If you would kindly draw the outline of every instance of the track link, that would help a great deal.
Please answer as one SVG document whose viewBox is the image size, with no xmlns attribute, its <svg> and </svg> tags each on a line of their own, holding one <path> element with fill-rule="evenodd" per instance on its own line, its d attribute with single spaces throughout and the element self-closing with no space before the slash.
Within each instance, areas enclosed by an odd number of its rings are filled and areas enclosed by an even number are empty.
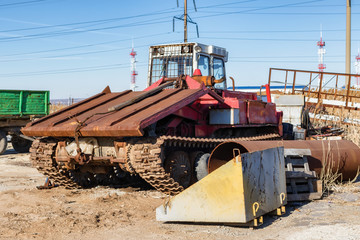
<svg viewBox="0 0 360 240">
<path fill-rule="evenodd" d="M 279 138 L 279 134 L 266 134 L 268 135 L 238 138 L 229 138 L 225 139 L 221 138 L 193 138 L 169 136 L 165 136 L 155 139 L 143 139 L 133 144 L 130 144 L 130 151 L 128 151 L 128 159 L 135 170 L 142 178 L 159 191 L 169 195 L 176 195 L 185 189 L 177 183 L 169 174 L 165 172 L 164 165 L 164 157 L 162 153 L 164 153 L 164 148 L 169 147 L 174 147 L 203 148 L 214 148 L 216 145 L 225 141 L 242 141 L 270 140 Z"/>
<path fill-rule="evenodd" d="M 180 193 L 184 189 L 174 179 L 170 177 L 170 174 L 166 173 L 163 167 L 162 154 L 162 146 L 165 141 L 161 138 L 155 140 L 155 142 L 151 143 L 142 140 L 130 146 L 131 148 L 130 152 L 129 157 L 131 164 L 137 173 L 146 181 L 155 188 L 161 192 L 166 194 L 173 195 Z"/>
<path fill-rule="evenodd" d="M 30 149 L 30 159 L 33 167 L 37 168 L 38 171 L 46 176 L 51 180 L 54 185 L 63 186 L 68 189 L 73 189 L 81 187 L 69 177 L 69 173 L 63 169 L 59 169 L 56 163 L 53 159 L 55 153 L 55 149 L 57 142 L 49 139 L 36 139 L 33 143 Z"/>
</svg>

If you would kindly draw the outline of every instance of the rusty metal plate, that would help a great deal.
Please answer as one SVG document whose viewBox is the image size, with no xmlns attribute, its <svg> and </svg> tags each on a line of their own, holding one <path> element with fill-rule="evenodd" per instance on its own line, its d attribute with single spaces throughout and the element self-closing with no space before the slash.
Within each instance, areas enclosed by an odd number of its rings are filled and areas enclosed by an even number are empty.
<svg viewBox="0 0 360 240">
<path fill-rule="evenodd" d="M 276 113 L 276 108 L 275 104 L 262 102 L 258 101 L 248 101 L 248 112 L 247 110 L 249 124 L 277 124 Z"/>
<path fill-rule="evenodd" d="M 146 127 L 190 104 L 202 96 L 209 92 L 205 89 L 167 89 L 130 105 L 118 111 L 112 112 L 108 112 L 109 108 L 130 100 L 144 93 L 145 92 L 133 92 L 128 90 L 120 93 L 103 92 L 38 120 L 27 125 L 22 131 L 26 136 L 50 136 L 57 137 L 74 136 L 76 128 L 80 122 L 86 122 L 80 130 L 81 136 L 112 136 L 116 137 L 129 136 L 143 136 L 142 130 Z"/>
</svg>

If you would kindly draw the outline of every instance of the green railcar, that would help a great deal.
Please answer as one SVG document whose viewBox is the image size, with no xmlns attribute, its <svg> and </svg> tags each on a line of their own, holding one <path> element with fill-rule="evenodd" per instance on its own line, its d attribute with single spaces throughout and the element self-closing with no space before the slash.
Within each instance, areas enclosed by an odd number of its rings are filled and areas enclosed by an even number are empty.
<svg viewBox="0 0 360 240">
<path fill-rule="evenodd" d="M 11 141 L 14 149 L 18 152 L 27 152 L 31 145 L 31 141 L 21 134 L 20 129 L 33 119 L 45 116 L 49 114 L 49 106 L 50 102 L 49 97 L 49 91 L 13 90 L 0 90 L 0 155 L 7 149 L 7 135 L 11 135 Z"/>
</svg>

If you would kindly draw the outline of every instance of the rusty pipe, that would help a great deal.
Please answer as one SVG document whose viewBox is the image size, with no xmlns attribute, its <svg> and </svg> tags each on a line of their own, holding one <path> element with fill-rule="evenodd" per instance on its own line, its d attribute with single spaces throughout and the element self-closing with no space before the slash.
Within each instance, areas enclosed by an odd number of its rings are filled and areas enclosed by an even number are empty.
<svg viewBox="0 0 360 240">
<path fill-rule="evenodd" d="M 235 91 L 235 81 L 233 77 L 229 77 L 232 81 L 232 90 Z"/>
<path fill-rule="evenodd" d="M 343 180 L 350 180 L 355 177 L 360 166 L 360 148 L 350 141 L 344 140 L 325 140 L 321 141 L 311 140 L 302 140 L 298 141 L 247 141 L 225 142 L 219 145 L 213 150 L 209 159 L 208 168 L 210 174 L 213 171 L 233 158 L 233 149 L 239 149 L 241 153 L 252 152 L 282 146 L 286 149 L 309 149 L 312 155 L 308 157 L 308 161 L 310 169 L 316 172 L 319 176 L 323 167 L 326 166 L 331 166 L 333 172 L 341 173 Z"/>
</svg>

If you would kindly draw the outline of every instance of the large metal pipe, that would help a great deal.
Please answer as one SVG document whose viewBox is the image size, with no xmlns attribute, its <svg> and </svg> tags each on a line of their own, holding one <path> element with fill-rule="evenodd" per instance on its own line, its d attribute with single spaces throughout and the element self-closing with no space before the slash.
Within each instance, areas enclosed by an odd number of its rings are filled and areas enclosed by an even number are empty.
<svg viewBox="0 0 360 240">
<path fill-rule="evenodd" d="M 275 147 L 284 146 L 284 149 L 309 149 L 312 155 L 308 157 L 308 161 L 310 169 L 315 171 L 319 176 L 324 166 L 331 166 L 333 172 L 337 171 L 342 174 L 343 180 L 353 179 L 355 177 L 360 166 L 360 148 L 350 141 L 342 140 L 307 141 L 304 140 L 300 141 L 248 141 L 226 142 L 219 145 L 213 150 L 209 159 L 208 167 L 209 173 L 210 173 L 233 158 L 233 153 L 234 149 L 239 149 L 241 153 L 258 151 Z"/>
</svg>

